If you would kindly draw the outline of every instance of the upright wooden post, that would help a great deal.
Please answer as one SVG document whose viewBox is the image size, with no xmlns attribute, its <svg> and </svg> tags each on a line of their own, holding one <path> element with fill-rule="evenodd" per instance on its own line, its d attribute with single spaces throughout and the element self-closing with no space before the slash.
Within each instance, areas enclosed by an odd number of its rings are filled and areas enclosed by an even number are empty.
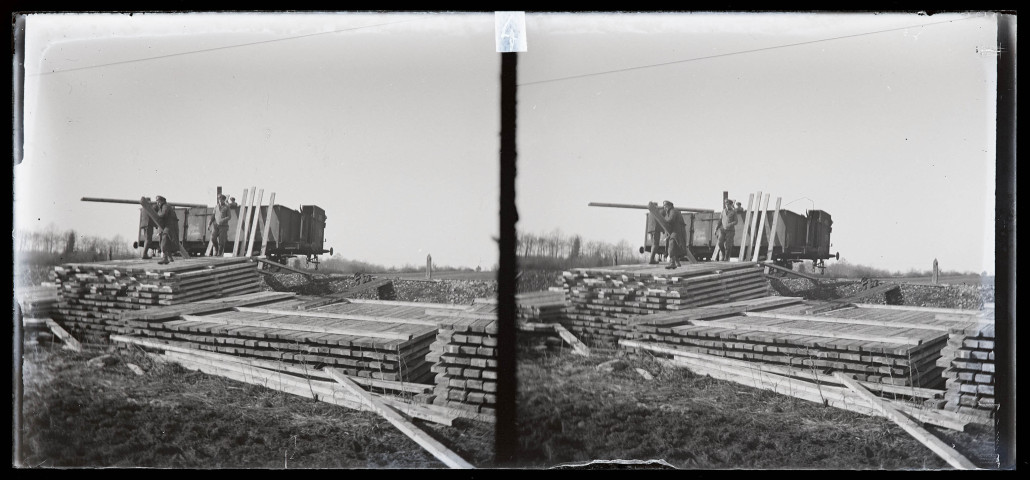
<svg viewBox="0 0 1030 480">
<path fill-rule="evenodd" d="M 431 254 L 427 254 L 426 267 L 426 279 L 431 281 L 432 277 L 432 263 Z"/>
<path fill-rule="evenodd" d="M 237 256 L 244 256 L 248 233 L 250 229 L 250 223 L 253 211 L 253 205 L 256 194 L 256 187 L 251 187 L 249 190 L 249 198 L 243 209 L 243 214 L 241 218 L 242 226 L 241 236 L 239 244 L 239 251 L 233 253 Z"/>
<path fill-rule="evenodd" d="M 250 256 L 253 251 L 258 225 L 258 220 L 260 217 L 260 210 L 263 199 L 263 188 L 258 193 L 257 201 L 254 211 L 254 219 L 252 225 L 250 225 L 250 233 L 246 251 L 244 256 Z"/>
<path fill-rule="evenodd" d="M 749 236 L 749 231 L 748 231 L 753 213 L 753 206 L 759 199 L 755 199 L 755 194 L 750 194 L 744 223 L 742 233 L 742 237 L 738 257 L 738 261 L 743 261 L 745 257 Z"/>
<path fill-rule="evenodd" d="M 720 204 L 720 208 L 716 210 L 720 216 L 717 220 L 716 227 L 716 232 L 721 228 L 721 213 L 725 208 L 725 204 L 728 199 L 728 191 L 723 191 L 722 199 L 722 203 Z M 710 260 L 714 261 L 718 260 L 721 252 L 721 246 L 719 241 L 716 241 L 714 250 L 710 258 Z M 728 261 L 728 254 L 725 256 Z M 720 237 L 721 239 L 721 232 Z"/>
<path fill-rule="evenodd" d="M 766 193 L 763 202 L 759 216 L 758 227 L 754 235 L 754 246 L 752 256 L 752 262 L 757 262 L 759 257 L 761 242 L 764 236 L 764 231 L 766 224 L 767 211 L 770 194 Z"/>
<path fill-rule="evenodd" d="M 936 285 L 939 283 L 939 273 L 938 262 L 936 258 L 935 258 L 933 262 L 932 281 L 933 284 Z"/>
<path fill-rule="evenodd" d="M 232 255 L 235 257 L 239 249 L 241 230 L 243 223 L 244 214 L 248 197 L 248 191 L 246 187 L 241 197 L 241 202 L 239 205 L 239 212 L 237 212 L 237 222 L 236 222 Z"/>
<path fill-rule="evenodd" d="M 745 261 L 749 258 L 749 254 L 753 251 L 753 245 L 756 234 L 757 224 L 760 213 L 760 205 L 762 197 L 762 191 L 757 191 L 754 208 L 748 228 L 747 252 L 742 256 L 741 261 Z"/>
<path fill-rule="evenodd" d="M 778 228 L 780 208 L 782 197 L 777 197 L 773 219 L 770 231 L 768 233 L 768 237 L 767 260 L 773 260 L 773 251 L 778 235 L 777 230 Z"/>
<path fill-rule="evenodd" d="M 262 233 L 262 243 L 260 255 L 265 256 L 266 252 L 272 216 L 274 213 L 274 208 L 275 192 L 272 192 L 270 195 L 268 212 L 265 217 Z"/>
</svg>

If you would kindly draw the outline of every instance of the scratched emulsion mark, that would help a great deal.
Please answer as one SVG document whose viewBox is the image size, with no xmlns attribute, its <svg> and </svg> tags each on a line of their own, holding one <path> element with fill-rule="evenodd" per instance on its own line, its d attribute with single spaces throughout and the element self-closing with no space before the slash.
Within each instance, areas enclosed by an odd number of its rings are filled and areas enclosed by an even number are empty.
<svg viewBox="0 0 1030 480">
<path fill-rule="evenodd" d="M 496 51 L 500 53 L 515 52 L 527 52 L 527 44 L 525 24 L 525 13 L 522 11 L 497 11 L 495 14 L 495 31 Z"/>
</svg>

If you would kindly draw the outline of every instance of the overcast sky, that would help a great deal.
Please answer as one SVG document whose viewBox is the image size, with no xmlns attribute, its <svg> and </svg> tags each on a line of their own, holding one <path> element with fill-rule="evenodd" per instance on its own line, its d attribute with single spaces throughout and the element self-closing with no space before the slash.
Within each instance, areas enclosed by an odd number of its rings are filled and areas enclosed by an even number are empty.
<svg viewBox="0 0 1030 480">
<path fill-rule="evenodd" d="M 989 14 L 528 14 L 526 20 L 528 51 L 519 55 L 517 200 L 521 230 L 542 233 L 558 228 L 591 240 L 643 242 L 643 211 L 586 207 L 589 202 L 643 203 L 671 199 L 679 206 L 717 208 L 724 189 L 742 203 L 757 189 L 781 197 L 786 208 L 802 214 L 810 207 L 829 211 L 834 220 L 831 250 L 851 262 L 893 270 L 928 269 L 936 257 L 945 270 L 993 271 L 995 126 L 996 18 Z M 161 194 L 173 201 L 212 204 L 216 185 L 237 196 L 250 185 L 277 192 L 277 203 L 292 207 L 313 203 L 327 210 L 326 242 L 345 257 L 389 265 L 420 264 L 430 252 L 438 264 L 491 267 L 497 260 L 499 85 L 493 14 L 167 14 L 103 15 L 30 15 L 27 24 L 25 66 L 25 161 L 15 168 L 15 228 L 41 228 L 50 223 L 86 234 L 135 236 L 138 216 L 134 207 L 79 202 L 84 195 L 134 199 Z"/>
<path fill-rule="evenodd" d="M 555 228 L 593 240 L 644 242 L 644 211 L 589 207 L 588 202 L 643 203 L 668 199 L 680 206 L 718 209 L 723 190 L 746 205 L 749 193 L 761 190 L 797 214 L 814 207 L 829 212 L 834 220 L 831 251 L 851 262 L 892 270 L 929 269 L 935 257 L 943 269 L 993 272 L 995 130 L 996 18 L 992 15 L 971 13 L 927 16 L 911 14 L 714 14 L 526 15 L 528 51 L 519 58 L 519 149 L 517 185 L 520 229 L 542 234 Z"/>
<path fill-rule="evenodd" d="M 86 234 L 135 238 L 138 222 L 138 207 L 80 202 L 82 196 L 134 199 L 162 194 L 172 202 L 213 204 L 216 186 L 240 199 L 243 189 L 254 186 L 276 193 L 276 203 L 297 209 L 301 204 L 319 205 L 327 211 L 326 244 L 345 257 L 388 265 L 423 264 L 429 252 L 437 264 L 489 268 L 497 262 L 499 171 L 499 56 L 495 50 L 493 14 L 411 14 L 407 15 L 331 14 L 165 14 L 105 15 L 30 15 L 27 20 L 25 60 L 25 161 L 15 168 L 15 228 L 43 228 L 50 223 Z"/>
</svg>

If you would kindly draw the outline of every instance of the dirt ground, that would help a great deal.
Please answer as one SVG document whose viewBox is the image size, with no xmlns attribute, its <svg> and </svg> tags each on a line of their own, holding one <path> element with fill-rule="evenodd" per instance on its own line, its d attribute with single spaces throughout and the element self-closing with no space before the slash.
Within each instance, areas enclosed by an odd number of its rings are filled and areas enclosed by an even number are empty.
<svg viewBox="0 0 1030 480">
<path fill-rule="evenodd" d="M 256 386 L 188 370 L 174 364 L 156 363 L 138 350 L 116 351 L 108 345 L 88 345 L 82 354 L 63 349 L 61 342 L 45 332 L 27 334 L 23 358 L 22 428 L 13 464 L 22 467 L 134 467 L 210 469 L 229 468 L 446 468 L 439 461 L 381 417 Z M 494 429 L 492 424 L 459 419 L 450 427 L 414 419 L 414 423 L 467 461 L 479 467 L 490 467 L 494 460 Z M 398 287 L 398 299 L 417 297 L 422 301 L 446 302 L 449 298 L 483 296 L 496 289 L 496 282 L 465 284 L 410 282 L 417 285 Z M 278 274 L 271 283 L 294 285 L 286 290 L 343 290 L 356 281 L 335 281 L 320 285 Z M 110 364 L 93 367 L 88 360 L 111 354 Z M 128 368 L 129 363 L 139 366 L 145 373 L 138 377 Z"/>
<path fill-rule="evenodd" d="M 663 460 L 681 469 L 951 469 L 949 465 L 890 420 L 859 414 L 697 374 L 682 368 L 670 368 L 656 361 L 627 358 L 616 352 L 597 352 L 588 357 L 577 356 L 547 340 L 522 336 L 519 343 L 518 400 L 519 464 L 524 467 L 545 468 L 564 463 L 614 459 Z M 965 433 L 927 427 L 982 468 L 991 468 L 996 456 L 992 429 L 974 425 Z M 612 372 L 600 370 L 596 366 L 616 359 Z M 646 379 L 637 369 L 647 372 L 653 379 Z"/>
<path fill-rule="evenodd" d="M 669 367 L 655 360 L 631 358 L 616 350 L 594 349 L 590 358 L 574 355 L 558 340 L 544 335 L 519 335 L 518 389 L 519 459 L 521 466 L 537 468 L 601 459 L 663 460 L 679 468 L 702 469 L 875 469 L 906 470 L 951 469 L 949 465 L 890 420 L 859 414 L 693 373 L 686 369 Z M 956 285 L 946 288 L 929 285 L 902 285 L 905 304 L 953 308 L 978 308 L 985 301 L 993 301 L 993 293 L 978 285 Z M 982 468 L 997 468 L 993 428 L 970 424 L 966 433 L 928 426 L 929 430 Z M 813 282 L 790 278 L 772 280 L 774 288 L 782 294 L 827 300 L 849 296 L 862 287 L 854 281 Z M 560 272 L 527 272 L 519 279 L 525 291 L 553 285 L 560 280 Z M 597 366 L 611 361 L 611 371 L 599 370 Z M 653 378 L 647 380 L 638 368 Z"/>
</svg>

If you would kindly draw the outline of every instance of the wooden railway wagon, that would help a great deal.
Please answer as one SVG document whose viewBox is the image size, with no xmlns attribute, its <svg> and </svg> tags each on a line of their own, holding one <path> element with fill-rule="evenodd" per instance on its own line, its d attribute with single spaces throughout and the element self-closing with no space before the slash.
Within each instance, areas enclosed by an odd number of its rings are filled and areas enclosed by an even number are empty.
<svg viewBox="0 0 1030 480">
<path fill-rule="evenodd" d="M 310 261 L 315 260 L 317 256 L 326 253 L 332 254 L 332 249 L 324 250 L 324 232 L 327 216 L 322 208 L 312 205 L 301 205 L 300 211 L 281 205 L 272 205 L 274 214 L 271 216 L 266 253 L 269 258 L 284 265 L 289 257 L 304 256 Z M 208 227 L 214 215 L 214 207 L 176 207 L 175 211 L 179 221 L 179 238 L 191 255 L 204 255 L 212 236 Z M 138 240 L 133 245 L 135 249 L 143 246 L 149 225 L 151 237 L 149 248 L 157 248 L 159 239 L 157 231 L 153 229 L 153 224 L 141 207 Z M 240 220 L 240 209 L 231 209 L 227 238 L 227 250 L 231 249 L 236 240 L 237 228 L 237 224 Z M 264 227 L 257 230 L 254 236 L 252 255 L 260 254 Z M 252 226 L 259 218 L 268 218 L 268 206 L 260 206 L 249 219 Z M 247 225 L 246 218 L 243 225 Z"/>
<path fill-rule="evenodd" d="M 777 239 L 770 252 L 767 235 L 760 236 L 759 256 L 787 267 L 796 262 L 811 260 L 814 264 L 822 265 L 824 259 L 839 258 L 839 254 L 830 254 L 830 234 L 832 230 L 832 220 L 830 214 L 821 210 L 808 210 L 806 217 L 788 210 L 780 209 L 778 222 L 774 221 L 775 211 L 765 211 L 765 228 L 770 229 L 776 223 Z M 721 217 L 721 212 L 703 212 L 681 211 L 686 229 L 681 234 L 682 238 L 689 238 L 688 247 L 696 259 L 703 260 L 710 260 L 716 248 L 715 230 Z M 640 253 L 651 252 L 654 247 L 653 232 L 661 229 L 648 212 L 646 224 L 644 246 L 640 247 Z M 744 227 L 745 215 L 738 211 L 738 224 L 736 228 L 731 257 L 737 257 L 744 239 Z M 660 243 L 654 251 L 660 255 L 666 255 L 666 246 Z"/>
</svg>

